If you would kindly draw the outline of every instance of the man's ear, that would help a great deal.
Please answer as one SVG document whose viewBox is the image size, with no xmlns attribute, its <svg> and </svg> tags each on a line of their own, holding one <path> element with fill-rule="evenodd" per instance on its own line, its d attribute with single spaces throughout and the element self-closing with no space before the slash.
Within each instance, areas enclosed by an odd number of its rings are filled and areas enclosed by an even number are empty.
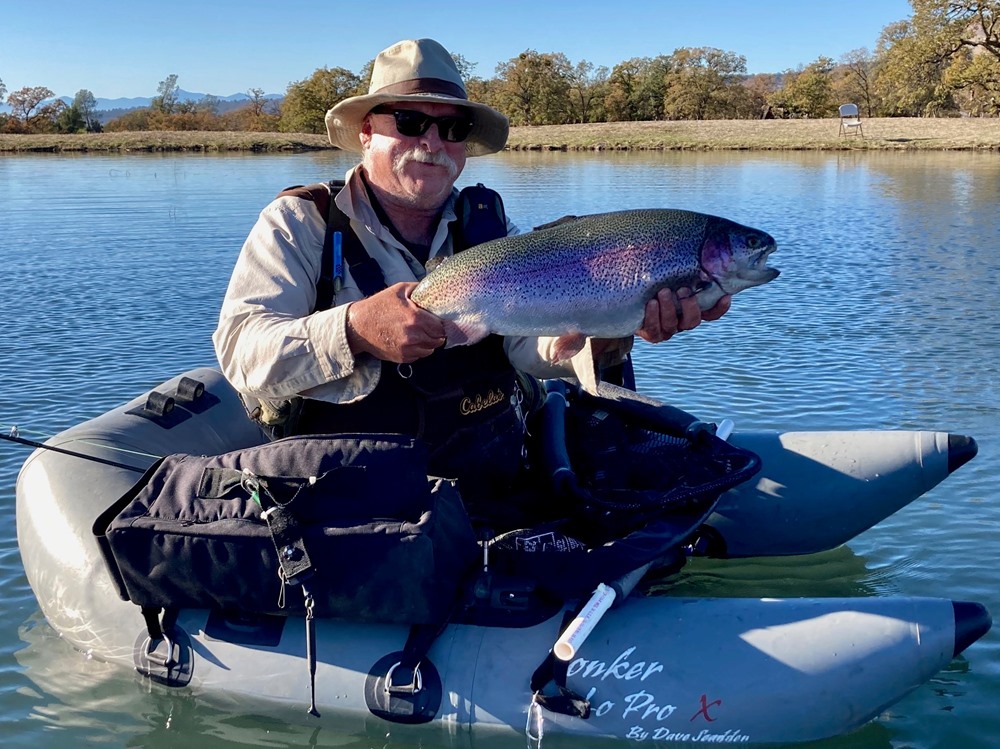
<svg viewBox="0 0 1000 749">
<path fill-rule="evenodd" d="M 372 133 L 371 119 L 370 116 L 366 116 L 361 125 L 359 136 L 363 148 L 367 146 L 371 139 Z"/>
</svg>

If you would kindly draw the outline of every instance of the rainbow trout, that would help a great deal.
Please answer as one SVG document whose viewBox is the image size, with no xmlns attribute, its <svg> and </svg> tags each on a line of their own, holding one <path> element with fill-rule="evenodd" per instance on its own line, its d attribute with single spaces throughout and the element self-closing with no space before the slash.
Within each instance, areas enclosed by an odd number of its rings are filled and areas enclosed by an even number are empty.
<svg viewBox="0 0 1000 749">
<path fill-rule="evenodd" d="M 444 260 L 421 281 L 412 294 L 412 301 L 444 320 L 448 347 L 472 344 L 492 333 L 519 336 L 558 336 L 555 348 L 557 360 L 567 360 L 583 349 L 587 337 L 615 338 L 632 335 L 642 324 L 645 304 L 663 287 L 693 289 L 703 310 L 713 307 L 722 296 L 766 283 L 780 275 L 777 269 L 765 266 L 768 257 L 777 247 L 769 234 L 719 217 L 677 209 L 640 209 L 583 216 L 552 227 L 486 242 Z"/>
</svg>

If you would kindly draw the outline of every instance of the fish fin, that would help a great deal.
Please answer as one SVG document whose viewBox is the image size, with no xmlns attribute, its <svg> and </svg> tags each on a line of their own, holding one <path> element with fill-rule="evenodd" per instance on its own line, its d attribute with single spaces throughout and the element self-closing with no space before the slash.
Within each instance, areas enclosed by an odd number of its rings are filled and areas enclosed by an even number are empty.
<svg viewBox="0 0 1000 749">
<path fill-rule="evenodd" d="M 475 344 L 487 336 L 490 332 L 488 328 L 484 326 L 466 323 L 460 323 L 450 320 L 443 320 L 446 339 L 445 348 Z"/>
<path fill-rule="evenodd" d="M 553 346 L 553 362 L 557 363 L 570 360 L 585 348 L 589 348 L 587 345 L 588 341 L 587 337 L 581 333 L 564 334 L 557 338 Z"/>
<path fill-rule="evenodd" d="M 577 379 L 584 391 L 594 395 L 598 395 L 598 387 L 600 380 L 600 372 L 594 357 L 591 338 L 586 338 L 583 347 L 571 357 L 569 361 Z"/>
</svg>

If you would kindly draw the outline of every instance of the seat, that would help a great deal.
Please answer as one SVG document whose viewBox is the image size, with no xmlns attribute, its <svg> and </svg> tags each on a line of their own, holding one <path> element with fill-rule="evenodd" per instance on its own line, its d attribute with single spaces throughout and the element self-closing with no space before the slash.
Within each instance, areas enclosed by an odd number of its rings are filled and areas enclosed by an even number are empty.
<svg viewBox="0 0 1000 749">
<path fill-rule="evenodd" d="M 859 111 L 856 104 L 844 104 L 839 107 L 840 121 L 839 135 L 858 134 L 864 139 L 862 122 L 859 115 Z"/>
</svg>

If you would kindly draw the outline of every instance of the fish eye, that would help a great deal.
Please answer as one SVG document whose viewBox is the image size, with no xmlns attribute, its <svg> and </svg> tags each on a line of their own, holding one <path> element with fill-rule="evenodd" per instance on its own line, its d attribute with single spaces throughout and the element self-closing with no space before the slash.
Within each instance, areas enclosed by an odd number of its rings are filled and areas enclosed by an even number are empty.
<svg viewBox="0 0 1000 749">
<path fill-rule="evenodd" d="M 745 243 L 747 247 L 752 250 L 759 248 L 762 244 L 761 238 L 755 234 L 751 234 L 746 237 Z"/>
</svg>

